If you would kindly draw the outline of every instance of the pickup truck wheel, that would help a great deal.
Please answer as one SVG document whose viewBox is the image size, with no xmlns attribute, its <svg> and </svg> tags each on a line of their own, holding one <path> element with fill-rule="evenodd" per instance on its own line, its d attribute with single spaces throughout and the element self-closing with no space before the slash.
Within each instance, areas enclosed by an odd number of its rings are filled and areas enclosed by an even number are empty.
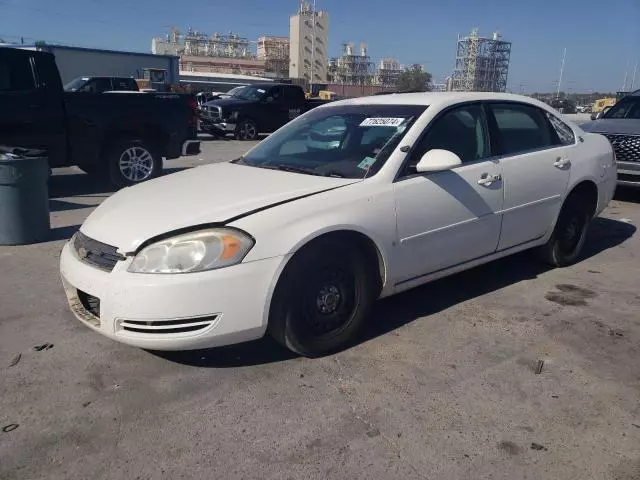
<svg viewBox="0 0 640 480">
<path fill-rule="evenodd" d="M 118 187 L 124 187 L 140 183 L 160 175 L 162 168 L 162 158 L 153 148 L 146 143 L 140 140 L 124 140 L 116 143 L 108 152 L 108 159 L 110 179 L 113 184 Z"/>
<path fill-rule="evenodd" d="M 258 129 L 256 123 L 251 120 L 247 119 L 239 122 L 236 127 L 235 132 L 235 138 L 238 140 L 256 140 L 258 137 Z"/>
<path fill-rule="evenodd" d="M 283 346 L 303 356 L 314 357 L 325 355 L 347 347 L 355 338 L 364 325 L 372 305 L 380 291 L 374 280 L 376 276 L 372 271 L 363 254 L 353 246 L 340 244 L 333 241 L 323 241 L 298 252 L 290 261 L 279 280 L 274 295 L 270 310 L 268 329 L 271 335 Z"/>
</svg>

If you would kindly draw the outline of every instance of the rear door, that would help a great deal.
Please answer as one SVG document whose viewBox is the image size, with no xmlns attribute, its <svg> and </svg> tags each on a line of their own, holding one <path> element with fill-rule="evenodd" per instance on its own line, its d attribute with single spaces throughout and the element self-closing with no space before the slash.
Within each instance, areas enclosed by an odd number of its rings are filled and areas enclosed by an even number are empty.
<svg viewBox="0 0 640 480">
<path fill-rule="evenodd" d="M 497 138 L 504 183 L 504 201 L 502 226 L 498 250 L 502 250 L 542 238 L 552 226 L 561 206 L 570 176 L 571 163 L 576 141 L 575 136 L 571 128 L 555 116 L 535 106 L 517 102 L 491 103 L 489 105 L 489 119 L 493 132 Z"/>
<path fill-rule="evenodd" d="M 275 131 L 289 121 L 288 104 L 285 94 L 286 89 L 281 86 L 275 86 L 269 89 L 266 99 L 268 111 L 268 116 L 265 123 L 270 132 Z"/>
<path fill-rule="evenodd" d="M 66 147 L 65 124 L 62 89 L 54 60 L 52 56 L 10 48 L 0 48 L 0 144 L 28 148 L 39 148 L 47 150 L 51 166 L 59 166 L 66 162 Z"/>
</svg>

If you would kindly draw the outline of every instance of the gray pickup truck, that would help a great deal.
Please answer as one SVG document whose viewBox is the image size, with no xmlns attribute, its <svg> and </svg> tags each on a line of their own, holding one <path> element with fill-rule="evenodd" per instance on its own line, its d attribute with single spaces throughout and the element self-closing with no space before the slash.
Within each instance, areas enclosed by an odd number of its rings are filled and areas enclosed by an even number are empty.
<svg viewBox="0 0 640 480">
<path fill-rule="evenodd" d="M 580 126 L 586 131 L 601 134 L 608 138 L 614 149 L 616 157 L 618 170 L 618 184 L 640 188 L 640 89 L 625 96 L 599 118 Z"/>
</svg>

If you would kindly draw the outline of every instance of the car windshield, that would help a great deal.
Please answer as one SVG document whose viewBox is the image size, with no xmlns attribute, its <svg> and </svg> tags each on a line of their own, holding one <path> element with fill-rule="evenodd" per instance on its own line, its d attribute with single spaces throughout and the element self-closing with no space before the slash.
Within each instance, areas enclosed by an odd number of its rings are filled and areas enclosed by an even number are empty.
<svg viewBox="0 0 640 480">
<path fill-rule="evenodd" d="M 77 78 L 73 80 L 66 85 L 65 84 L 64 90 L 68 92 L 74 92 L 78 90 L 80 88 L 87 82 L 88 78 L 84 78 L 80 77 L 82 78 Z"/>
<path fill-rule="evenodd" d="M 233 97 L 241 99 L 248 100 L 256 101 L 262 99 L 263 95 L 265 94 L 266 90 L 262 88 L 251 86 L 247 86 L 242 88 L 241 88 L 232 94 Z"/>
<path fill-rule="evenodd" d="M 621 118 L 632 119 L 640 119 L 640 97 L 626 97 L 615 104 L 602 118 L 623 119 Z"/>
<path fill-rule="evenodd" d="M 375 174 L 390 156 L 413 123 L 425 110 L 428 106 L 402 105 L 346 105 L 314 109 L 307 114 L 293 121 L 270 136 L 236 162 L 257 167 L 283 170 L 316 175 L 350 178 L 362 178 Z"/>
</svg>

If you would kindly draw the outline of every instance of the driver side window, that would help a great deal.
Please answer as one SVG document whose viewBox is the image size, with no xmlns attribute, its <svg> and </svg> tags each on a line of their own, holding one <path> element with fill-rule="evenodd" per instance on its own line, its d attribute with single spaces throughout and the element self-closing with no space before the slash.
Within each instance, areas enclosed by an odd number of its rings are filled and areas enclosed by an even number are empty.
<svg viewBox="0 0 640 480">
<path fill-rule="evenodd" d="M 412 150 L 410 161 L 407 174 L 415 174 L 415 167 L 425 153 L 433 149 L 442 149 L 455 153 L 463 163 L 479 160 L 490 156 L 489 139 L 486 125 L 480 104 L 471 104 L 452 109 L 437 118 L 428 125 L 425 131 Z"/>
</svg>

